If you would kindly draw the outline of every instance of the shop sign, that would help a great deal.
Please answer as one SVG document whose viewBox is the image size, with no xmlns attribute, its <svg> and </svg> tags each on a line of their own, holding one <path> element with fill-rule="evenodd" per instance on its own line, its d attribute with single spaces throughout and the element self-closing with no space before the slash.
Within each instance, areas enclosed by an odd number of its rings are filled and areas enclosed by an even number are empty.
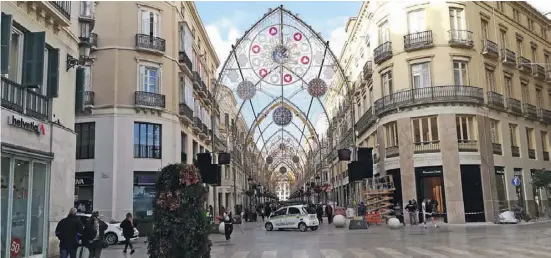
<svg viewBox="0 0 551 258">
<path fill-rule="evenodd" d="M 441 174 L 442 172 L 442 171 L 438 169 L 434 169 L 432 170 L 423 170 L 422 173 L 424 175 L 437 174 Z"/>
<path fill-rule="evenodd" d="M 44 124 L 42 123 L 37 122 L 33 121 L 27 121 L 22 118 L 23 117 L 16 118 L 13 114 L 12 117 L 8 116 L 8 125 L 32 132 L 36 133 L 38 135 L 45 135 L 45 131 Z"/>
<path fill-rule="evenodd" d="M 495 169 L 495 173 L 501 175 L 505 174 L 504 168 L 502 167 L 496 167 Z"/>
<path fill-rule="evenodd" d="M 93 178 L 86 177 L 84 178 L 75 178 L 75 186 L 82 186 L 93 185 Z"/>
</svg>

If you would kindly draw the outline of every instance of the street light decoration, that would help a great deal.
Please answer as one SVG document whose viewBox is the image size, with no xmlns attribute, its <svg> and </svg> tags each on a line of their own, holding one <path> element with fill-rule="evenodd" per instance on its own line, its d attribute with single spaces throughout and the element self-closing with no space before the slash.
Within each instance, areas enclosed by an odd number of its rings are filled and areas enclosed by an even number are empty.
<svg viewBox="0 0 551 258">
<path fill-rule="evenodd" d="M 296 156 L 293 156 L 292 160 L 294 163 L 298 163 L 300 161 L 299 157 L 295 155 Z"/>
<path fill-rule="evenodd" d="M 272 164 L 273 162 L 273 157 L 269 156 L 266 158 L 266 163 L 268 164 Z"/>
<path fill-rule="evenodd" d="M 309 94 L 313 97 L 318 98 L 322 97 L 326 93 L 327 89 L 327 85 L 325 81 L 319 78 L 313 78 L 308 84 L 307 90 Z"/>
<path fill-rule="evenodd" d="M 281 126 L 285 126 L 290 124 L 292 120 L 293 116 L 291 111 L 287 108 L 283 106 L 279 106 L 274 110 L 273 115 L 273 119 L 275 124 Z"/>
<path fill-rule="evenodd" d="M 287 171 L 286 167 L 280 167 L 279 171 L 281 174 L 285 174 Z"/>
<path fill-rule="evenodd" d="M 237 87 L 237 93 L 238 97 L 244 100 L 249 100 L 253 98 L 255 96 L 256 92 L 255 84 L 253 82 L 246 80 L 241 82 L 240 82 Z"/>
</svg>

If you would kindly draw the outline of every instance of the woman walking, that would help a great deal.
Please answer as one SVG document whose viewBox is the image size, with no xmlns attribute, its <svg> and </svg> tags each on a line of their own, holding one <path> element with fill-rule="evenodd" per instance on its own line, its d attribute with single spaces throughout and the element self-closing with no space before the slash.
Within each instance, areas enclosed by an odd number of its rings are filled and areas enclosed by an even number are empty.
<svg viewBox="0 0 551 258">
<path fill-rule="evenodd" d="M 134 233 L 134 229 L 133 222 L 132 218 L 133 218 L 131 213 L 127 213 L 126 215 L 126 219 L 125 220 L 121 222 L 120 226 L 123 231 L 123 235 L 125 239 L 125 246 L 123 252 L 123 253 L 127 253 L 127 249 L 129 246 L 131 250 L 130 254 L 134 254 L 135 250 L 130 240 L 133 237 Z"/>
<path fill-rule="evenodd" d="M 224 227 L 226 240 L 230 240 L 231 238 L 231 234 L 233 230 L 233 217 L 231 211 L 227 211 L 224 216 Z"/>
</svg>

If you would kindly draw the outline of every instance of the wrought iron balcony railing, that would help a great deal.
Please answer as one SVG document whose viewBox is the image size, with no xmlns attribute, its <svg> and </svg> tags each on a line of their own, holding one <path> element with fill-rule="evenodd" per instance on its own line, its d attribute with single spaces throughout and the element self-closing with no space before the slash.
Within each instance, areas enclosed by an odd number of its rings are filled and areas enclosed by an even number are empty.
<svg viewBox="0 0 551 258">
<path fill-rule="evenodd" d="M 524 72 L 531 73 L 532 71 L 531 61 L 525 57 L 519 56 L 518 59 L 517 66 L 519 69 L 520 70 Z"/>
<path fill-rule="evenodd" d="M 478 142 L 475 140 L 458 140 L 458 150 L 461 152 L 477 152 L 478 150 Z"/>
<path fill-rule="evenodd" d="M 538 119 L 544 123 L 549 124 L 551 124 L 551 110 L 546 110 L 548 109 L 539 108 L 537 112 Z"/>
<path fill-rule="evenodd" d="M 545 161 L 549 161 L 550 160 L 549 156 L 549 152 L 547 151 L 543 151 L 543 155 L 541 156 L 543 156 L 543 160 Z"/>
<path fill-rule="evenodd" d="M 90 44 L 92 49 L 94 49 L 98 47 L 98 35 L 95 33 L 91 33 L 90 36 Z"/>
<path fill-rule="evenodd" d="M 496 92 L 490 91 L 488 91 L 487 94 L 487 102 L 490 107 L 498 109 L 505 109 L 505 105 L 504 96 Z"/>
<path fill-rule="evenodd" d="M 194 118 L 193 116 L 193 122 L 192 129 L 195 133 L 199 133 L 202 132 L 202 122 L 200 118 L 195 116 Z"/>
<path fill-rule="evenodd" d="M 497 43 L 487 39 L 486 39 L 482 41 L 483 46 L 482 50 L 482 54 L 488 57 L 497 57 L 499 56 L 498 47 Z"/>
<path fill-rule="evenodd" d="M 42 120 L 47 120 L 49 116 L 50 101 L 47 97 L 35 92 L 30 89 L 19 84 L 4 77 L 1 77 L 1 105 L 6 108 L 22 114 Z"/>
<path fill-rule="evenodd" d="M 483 89 L 478 87 L 457 85 L 451 85 L 447 86 L 438 86 L 414 89 L 406 90 L 394 93 L 386 96 L 374 102 L 375 112 L 373 113 L 377 116 L 387 112 L 394 111 L 398 108 L 403 108 L 426 104 L 451 103 L 461 103 L 479 105 L 484 104 L 484 100 Z"/>
<path fill-rule="evenodd" d="M 536 78 L 542 79 L 545 78 L 546 74 L 545 69 L 542 65 L 536 64 L 532 64 L 532 75 Z"/>
<path fill-rule="evenodd" d="M 363 79 L 365 80 L 369 80 L 367 79 L 371 78 L 373 70 L 372 67 L 372 61 L 366 61 L 363 68 Z"/>
<path fill-rule="evenodd" d="M 179 114 L 187 118 L 191 121 L 193 118 L 193 110 L 185 103 L 180 103 L 179 106 Z"/>
<path fill-rule="evenodd" d="M 377 64 L 379 64 L 391 58 L 392 56 L 392 42 L 389 41 L 382 44 L 376 48 L 374 50 L 374 62 Z"/>
<path fill-rule="evenodd" d="M 439 141 L 427 141 L 429 142 L 414 143 L 414 153 L 416 154 L 431 153 L 440 152 L 440 150 Z"/>
<path fill-rule="evenodd" d="M 387 147 L 385 150 L 386 158 L 391 158 L 400 156 L 399 155 L 399 147 L 397 146 L 390 146 L 392 147 Z"/>
<path fill-rule="evenodd" d="M 448 30 L 449 36 L 449 45 L 453 47 L 455 47 L 472 48 L 474 45 L 474 41 L 473 43 L 472 34 L 474 34 L 470 31 L 464 30 L 450 30 L 449 32 Z"/>
<path fill-rule="evenodd" d="M 64 16 L 68 19 L 70 20 L 71 8 L 71 1 L 48 1 L 48 3 L 49 3 L 59 11 Z"/>
<path fill-rule="evenodd" d="M 535 149 L 531 148 L 530 148 L 528 150 L 528 158 L 531 159 L 536 159 L 536 154 Z"/>
<path fill-rule="evenodd" d="M 512 113 L 519 115 L 522 114 L 521 101 L 513 98 L 508 98 L 507 101 L 507 110 Z"/>
<path fill-rule="evenodd" d="M 165 52 L 166 48 L 166 46 L 165 39 L 146 34 L 136 34 L 136 48 L 151 50 L 159 52 Z"/>
<path fill-rule="evenodd" d="M 520 157 L 520 148 L 517 146 L 511 146 L 511 152 L 513 157 Z"/>
<path fill-rule="evenodd" d="M 359 135 L 363 134 L 369 127 L 375 123 L 376 119 L 376 118 L 373 114 L 372 108 L 370 107 L 360 118 L 357 122 L 355 126 L 355 131 L 357 131 Z"/>
<path fill-rule="evenodd" d="M 528 103 L 523 103 L 523 113 L 525 117 L 532 119 L 537 119 L 537 115 L 536 106 L 533 105 Z"/>
<path fill-rule="evenodd" d="M 93 91 L 85 91 L 84 94 L 84 105 L 87 106 L 93 106 L 94 104 L 94 99 L 95 95 Z"/>
<path fill-rule="evenodd" d="M 193 71 L 193 67 L 192 62 L 185 51 L 179 51 L 179 61 L 180 63 L 185 65 L 190 71 Z"/>
<path fill-rule="evenodd" d="M 165 95 L 156 93 L 140 91 L 136 91 L 135 94 L 135 105 L 151 107 L 158 108 L 166 108 L 165 104 L 166 98 L 165 100 Z"/>
<path fill-rule="evenodd" d="M 492 143 L 493 153 L 494 154 L 498 155 L 502 155 L 502 145 L 499 143 Z"/>
<path fill-rule="evenodd" d="M 516 54 L 516 53 L 506 48 L 502 48 L 501 51 L 501 61 L 505 64 L 513 66 L 516 65 L 516 59 L 517 61 Z"/>
<path fill-rule="evenodd" d="M 408 34 L 404 36 L 404 47 L 406 51 L 410 51 L 412 50 L 425 48 L 433 46 L 433 37 L 432 30 L 428 30 L 428 31 L 417 32 Z"/>
</svg>

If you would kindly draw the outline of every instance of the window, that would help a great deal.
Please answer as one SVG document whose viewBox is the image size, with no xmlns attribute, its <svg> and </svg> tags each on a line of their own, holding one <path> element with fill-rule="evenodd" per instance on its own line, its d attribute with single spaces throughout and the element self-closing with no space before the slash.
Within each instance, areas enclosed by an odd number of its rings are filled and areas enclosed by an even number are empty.
<svg viewBox="0 0 551 258">
<path fill-rule="evenodd" d="M 142 34 L 149 35 L 153 37 L 159 37 L 161 36 L 160 31 L 161 33 L 160 26 L 160 16 L 158 12 L 151 10 L 141 10 L 141 24 L 140 29 L 141 29 L 140 33 Z"/>
<path fill-rule="evenodd" d="M 496 1 L 496 6 L 497 10 L 502 11 L 502 13 L 504 9 L 503 6 L 503 2 L 499 1 Z"/>
<path fill-rule="evenodd" d="M 91 17 L 92 15 L 92 11 L 93 1 L 84 1 L 80 2 L 80 16 L 87 17 Z"/>
<path fill-rule="evenodd" d="M 418 118 L 412 119 L 413 124 L 414 136 L 414 144 L 428 144 L 440 141 L 439 140 L 438 129 L 437 117 L 435 116 L 430 117 Z"/>
<path fill-rule="evenodd" d="M 85 91 L 92 91 L 92 76 L 91 74 L 92 70 L 90 66 L 81 66 L 84 70 L 84 81 Z"/>
<path fill-rule="evenodd" d="M 481 24 L 482 38 L 487 40 L 488 38 L 489 40 L 488 35 L 489 35 L 488 30 L 488 23 L 485 19 L 481 20 Z"/>
<path fill-rule="evenodd" d="M 463 9 L 455 8 L 450 8 L 449 11 L 450 25 L 450 29 L 454 32 L 453 37 L 456 39 L 462 39 L 460 38 L 465 36 L 464 35 L 461 31 L 466 29 L 464 17 L 464 11 Z"/>
<path fill-rule="evenodd" d="M 385 125 L 385 131 L 386 145 L 387 149 L 389 147 L 393 147 L 398 146 L 398 141 L 397 124 L 396 122 L 392 122 Z"/>
<path fill-rule="evenodd" d="M 390 41 L 390 35 L 388 21 L 386 21 L 379 25 L 379 44 L 382 44 Z"/>
<path fill-rule="evenodd" d="M 185 48 L 186 36 L 186 27 L 185 22 L 179 22 L 178 25 L 178 33 L 179 45 L 178 45 L 180 53 L 181 52 L 186 52 L 187 55 L 187 53 Z"/>
<path fill-rule="evenodd" d="M 160 80 L 161 78 L 160 69 L 157 67 L 145 65 L 140 65 L 139 70 L 140 68 L 140 80 L 139 91 L 141 91 L 153 93 L 159 93 L 161 92 L 160 87 Z"/>
<path fill-rule="evenodd" d="M 532 128 L 526 128 L 526 135 L 527 139 L 528 149 L 535 149 L 534 145 L 534 129 Z"/>
<path fill-rule="evenodd" d="M 280 209 L 274 212 L 274 213 L 271 217 L 279 216 L 283 216 L 286 215 L 287 209 L 288 208 L 284 208 Z"/>
<path fill-rule="evenodd" d="M 430 71 L 429 62 L 424 62 L 426 63 L 412 64 L 411 67 L 412 78 L 413 88 L 416 89 L 428 87 L 432 86 L 431 85 L 431 78 Z"/>
<path fill-rule="evenodd" d="M 24 42 L 25 38 L 23 33 L 13 27 L 12 32 L 10 45 L 9 64 L 9 70 L 7 78 L 11 80 L 20 84 L 22 83 L 23 71 L 23 62 Z"/>
<path fill-rule="evenodd" d="M 510 76 L 506 75 L 505 77 L 504 75 L 504 79 L 505 93 L 507 98 L 514 98 L 514 93 L 512 85 L 512 78 Z"/>
<path fill-rule="evenodd" d="M 408 13 L 408 27 L 409 33 L 413 33 L 425 31 L 426 29 L 425 11 L 424 9 L 420 9 L 418 10 L 412 11 Z"/>
<path fill-rule="evenodd" d="M 185 92 L 186 94 L 185 85 L 185 76 L 184 74 L 180 74 L 179 77 L 179 103 L 185 103 Z"/>
<path fill-rule="evenodd" d="M 533 46 L 531 48 L 531 56 L 532 60 L 530 60 L 534 63 L 537 63 L 538 59 L 537 61 L 537 47 Z"/>
<path fill-rule="evenodd" d="M 502 48 L 506 49 L 508 48 L 507 39 L 507 31 L 505 30 L 500 30 L 500 44 Z"/>
<path fill-rule="evenodd" d="M 513 19 L 517 22 L 521 21 L 520 20 L 520 14 L 518 10 L 513 8 Z"/>
<path fill-rule="evenodd" d="M 288 214 L 293 215 L 301 214 L 300 210 L 298 208 L 294 207 L 289 207 L 288 210 Z"/>
<path fill-rule="evenodd" d="M 544 131 L 541 131 L 541 140 L 542 148 L 544 152 L 549 152 L 550 147 L 549 144 L 548 133 Z"/>
<path fill-rule="evenodd" d="M 494 71 L 492 68 L 486 67 L 485 70 L 485 75 L 487 90 L 490 91 L 494 92 L 498 92 L 496 88 L 496 84 Z"/>
<path fill-rule="evenodd" d="M 136 122 L 134 124 L 134 158 L 149 158 L 160 159 L 162 154 L 162 147 L 161 143 L 162 137 L 162 126 L 159 124 Z"/>
<path fill-rule="evenodd" d="M 372 87 L 370 88 L 369 89 L 369 107 L 372 107 L 374 102 L 373 98 L 374 99 L 373 87 Z"/>
<path fill-rule="evenodd" d="M 75 133 L 77 134 L 76 139 L 76 159 L 94 159 L 95 149 L 95 122 L 89 123 L 79 123 L 75 124 Z"/>
<path fill-rule="evenodd" d="M 523 55 L 523 43 L 522 39 L 518 39 L 518 37 L 516 42 L 517 44 L 517 56 L 522 57 Z"/>
<path fill-rule="evenodd" d="M 534 30 L 534 24 L 533 20 L 527 17 L 527 25 L 529 30 L 532 31 Z"/>
<path fill-rule="evenodd" d="M 530 99 L 529 90 L 527 83 L 521 81 L 521 86 L 522 102 L 525 103 L 530 103 Z"/>
<path fill-rule="evenodd" d="M 511 142 L 511 146 L 516 147 L 518 147 L 517 127 L 517 125 L 515 124 L 509 124 L 509 131 Z"/>
<path fill-rule="evenodd" d="M 454 84 L 457 85 L 469 85 L 468 75 L 467 62 L 465 61 L 461 61 L 455 60 L 453 61 L 454 77 Z"/>
<path fill-rule="evenodd" d="M 544 63 L 547 64 L 551 64 L 551 60 L 550 55 L 545 53 L 544 56 Z"/>
<path fill-rule="evenodd" d="M 501 142 L 499 130 L 499 121 L 497 120 L 491 119 L 490 121 L 491 135 L 492 139 L 492 143 L 495 143 L 500 144 Z"/>
<path fill-rule="evenodd" d="M 548 36 L 547 35 L 547 30 L 545 26 L 546 25 L 540 25 L 541 34 L 544 39 L 547 40 Z"/>
<path fill-rule="evenodd" d="M 466 143 L 477 140 L 475 126 L 475 120 L 473 116 L 456 116 L 456 120 L 457 138 L 460 144 L 461 143 Z"/>
<path fill-rule="evenodd" d="M 389 95 L 393 93 L 393 92 L 392 71 L 390 70 L 382 74 L 381 79 L 383 88 L 382 91 L 382 97 L 386 96 L 384 95 Z"/>
<path fill-rule="evenodd" d="M 537 88 L 536 91 L 536 106 L 539 110 L 539 108 L 543 108 L 544 107 L 543 96 L 541 88 Z"/>
<path fill-rule="evenodd" d="M 187 136 L 185 133 L 181 133 L 181 162 L 187 164 L 187 149 L 188 145 L 187 142 Z"/>
</svg>

